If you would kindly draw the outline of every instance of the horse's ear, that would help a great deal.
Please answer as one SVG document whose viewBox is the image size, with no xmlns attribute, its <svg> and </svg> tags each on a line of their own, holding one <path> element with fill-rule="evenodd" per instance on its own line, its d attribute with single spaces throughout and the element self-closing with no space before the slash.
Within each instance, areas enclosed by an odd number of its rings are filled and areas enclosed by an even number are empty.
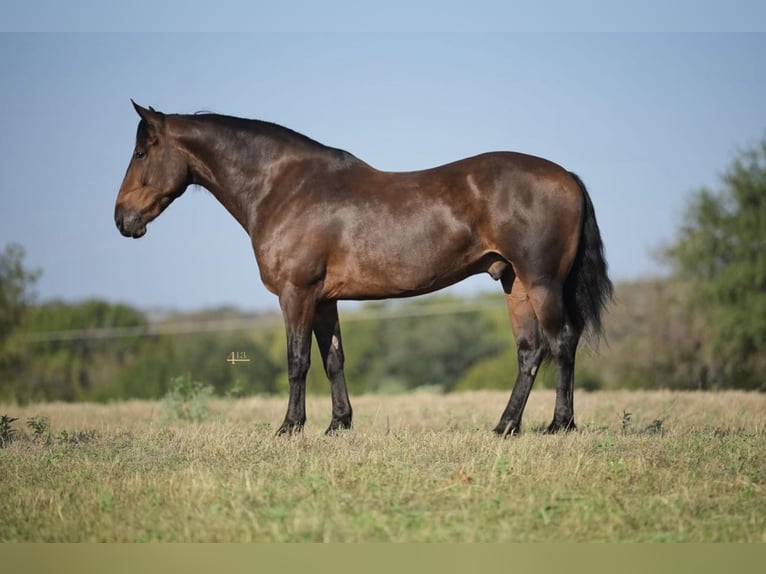
<svg viewBox="0 0 766 574">
<path fill-rule="evenodd" d="M 164 114 L 155 110 L 151 107 L 145 108 L 139 105 L 131 99 L 134 108 L 140 117 L 148 123 L 151 126 L 158 128 L 162 126 L 164 119 Z"/>
</svg>

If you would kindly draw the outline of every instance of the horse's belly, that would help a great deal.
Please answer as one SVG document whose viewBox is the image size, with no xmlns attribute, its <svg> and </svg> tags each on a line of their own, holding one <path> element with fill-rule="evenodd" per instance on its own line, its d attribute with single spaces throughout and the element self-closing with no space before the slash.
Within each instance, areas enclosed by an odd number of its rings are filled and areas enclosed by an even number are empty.
<svg viewBox="0 0 766 574">
<path fill-rule="evenodd" d="M 435 291 L 452 284 L 475 272 L 472 267 L 482 254 L 476 250 L 462 246 L 458 250 L 459 241 L 450 248 L 421 248 L 413 247 L 406 249 L 379 250 L 373 253 L 348 252 L 334 259 L 328 267 L 325 279 L 325 292 L 329 298 L 342 299 L 376 299 L 414 295 Z"/>
<path fill-rule="evenodd" d="M 482 256 L 486 247 L 475 210 L 445 203 L 408 198 L 407 202 L 387 205 L 373 209 L 368 206 L 347 206 L 334 210 L 334 226 L 326 228 L 326 236 L 333 239 L 325 243 L 328 247 L 325 289 L 329 297 L 357 299 L 398 297 L 434 291 L 451 284 L 470 274 L 468 268 Z"/>
</svg>

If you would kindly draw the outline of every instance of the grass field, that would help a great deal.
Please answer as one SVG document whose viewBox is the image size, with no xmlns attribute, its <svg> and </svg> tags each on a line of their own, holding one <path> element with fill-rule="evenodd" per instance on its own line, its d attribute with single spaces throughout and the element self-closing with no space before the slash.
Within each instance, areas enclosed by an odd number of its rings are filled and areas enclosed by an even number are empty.
<svg viewBox="0 0 766 574">
<path fill-rule="evenodd" d="M 78 404 L 0 405 L 0 413 L 14 418 L 15 439 L 0 450 L 0 541 L 519 541 L 766 541 L 766 395 L 747 393 L 600 392 L 575 394 L 579 432 L 548 437 L 535 430 L 549 421 L 555 399 L 551 391 L 535 391 L 529 400 L 523 435 L 501 440 L 490 432 L 507 400 L 507 393 L 481 392 L 448 395 L 366 396 L 354 398 L 355 430 L 330 437 L 321 434 L 329 420 L 329 398 L 309 397 L 307 426 L 302 436 L 276 439 L 273 435 L 285 409 L 285 398 L 207 399 L 196 422 L 170 417 L 168 401 L 119 403 L 112 405 Z"/>
</svg>

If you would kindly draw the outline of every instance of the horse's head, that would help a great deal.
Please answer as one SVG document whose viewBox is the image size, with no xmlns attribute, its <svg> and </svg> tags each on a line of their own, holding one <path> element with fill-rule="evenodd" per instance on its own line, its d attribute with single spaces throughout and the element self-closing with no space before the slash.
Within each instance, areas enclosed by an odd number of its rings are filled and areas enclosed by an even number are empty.
<svg viewBox="0 0 766 574">
<path fill-rule="evenodd" d="M 127 237 L 139 238 L 146 233 L 146 225 L 155 218 L 176 198 L 181 195 L 191 181 L 191 177 L 187 159 L 181 151 L 172 145 L 172 140 L 168 132 L 167 119 L 165 115 L 151 108 L 147 109 L 132 102 L 141 119 L 137 131 L 135 147 L 131 160 L 117 197 L 115 209 L 115 222 L 120 232 Z"/>
</svg>

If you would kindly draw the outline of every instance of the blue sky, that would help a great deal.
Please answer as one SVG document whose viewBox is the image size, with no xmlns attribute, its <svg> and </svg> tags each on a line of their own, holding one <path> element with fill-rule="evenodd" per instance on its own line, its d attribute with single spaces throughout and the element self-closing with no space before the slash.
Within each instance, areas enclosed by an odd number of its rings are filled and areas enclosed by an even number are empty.
<svg viewBox="0 0 766 574">
<path fill-rule="evenodd" d="M 0 247 L 15 241 L 26 247 L 28 264 L 44 271 L 37 287 L 40 300 L 97 297 L 141 306 L 186 309 L 231 304 L 248 309 L 276 309 L 276 298 L 263 289 L 245 232 L 207 192 L 193 188 L 167 209 L 140 240 L 124 239 L 113 224 L 113 203 L 132 151 L 137 119 L 128 99 L 169 112 L 190 113 L 201 109 L 278 122 L 332 146 L 344 148 L 380 169 L 407 170 L 425 168 L 489 150 L 515 150 L 547 157 L 580 174 L 591 191 L 614 279 L 627 280 L 660 272 L 652 252 L 672 239 L 689 193 L 702 186 L 712 187 L 739 150 L 766 138 L 766 34 L 565 34 L 436 33 L 411 31 L 403 33 L 115 34 L 0 34 L 0 167 L 4 188 L 0 193 Z M 498 287 L 485 275 L 465 282 L 457 294 Z"/>
</svg>

